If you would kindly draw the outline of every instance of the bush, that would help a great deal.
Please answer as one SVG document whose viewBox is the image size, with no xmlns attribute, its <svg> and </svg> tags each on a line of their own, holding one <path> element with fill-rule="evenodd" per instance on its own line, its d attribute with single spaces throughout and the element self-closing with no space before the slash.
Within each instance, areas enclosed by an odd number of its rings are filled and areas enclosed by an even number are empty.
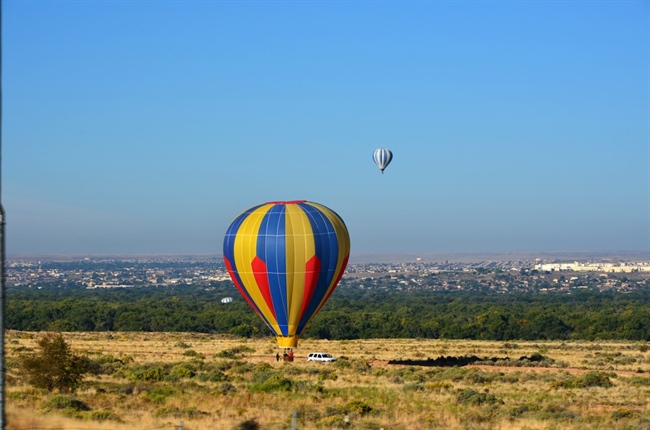
<svg viewBox="0 0 650 430">
<path fill-rule="evenodd" d="M 171 369 L 170 374 L 173 376 L 180 378 L 193 378 L 196 374 L 196 368 L 193 364 L 183 362 L 176 365 Z"/>
<path fill-rule="evenodd" d="M 478 406 L 486 404 L 503 404 L 504 402 L 493 395 L 488 393 L 480 393 L 471 389 L 467 389 L 459 392 L 456 398 L 457 403 L 460 404 L 474 405 Z"/>
<path fill-rule="evenodd" d="M 615 421 L 621 420 L 622 419 L 637 418 L 641 415 L 636 411 L 625 408 L 621 408 L 611 413 L 611 419 Z"/>
<path fill-rule="evenodd" d="M 89 420 L 104 422 L 102 421 L 108 421 L 123 422 L 121 418 L 117 414 L 112 411 L 108 410 L 102 410 L 100 411 L 91 411 L 84 415 L 84 419 L 85 418 Z"/>
<path fill-rule="evenodd" d="M 628 380 L 631 385 L 638 386 L 650 386 L 650 377 L 645 377 L 633 376 L 628 379 Z"/>
<path fill-rule="evenodd" d="M 156 382 L 165 380 L 169 373 L 166 369 L 160 366 L 138 366 L 129 373 L 128 379 L 132 381 L 137 381 Z"/>
<path fill-rule="evenodd" d="M 233 430 L 258 430 L 261 428 L 257 422 L 255 418 L 248 420 L 240 423 L 233 427 Z"/>
<path fill-rule="evenodd" d="M 249 389 L 253 392 L 270 392 L 283 391 L 287 392 L 292 391 L 294 385 L 294 381 L 279 374 L 271 374 L 264 375 L 265 377 L 261 377 L 259 382 L 254 383 Z"/>
<path fill-rule="evenodd" d="M 26 379 L 28 384 L 36 388 L 41 388 L 51 392 L 56 389 L 63 393 L 74 392 L 81 383 L 90 366 L 87 358 L 73 354 L 69 346 L 61 334 L 54 334 L 48 333 L 38 341 L 38 350 L 34 353 L 21 356 L 22 361 L 19 365 L 19 373 Z"/>
<path fill-rule="evenodd" d="M 89 411 L 90 407 L 82 401 L 69 396 L 61 395 L 57 395 L 50 398 L 43 406 L 44 411 L 61 410 L 71 410 L 79 412 L 82 411 Z"/>
<path fill-rule="evenodd" d="M 232 383 L 228 382 L 223 382 L 219 387 L 219 392 L 223 395 L 228 395 L 228 394 L 237 392 L 236 388 Z"/>
<path fill-rule="evenodd" d="M 354 413 L 360 416 L 368 415 L 373 409 L 372 407 L 361 401 L 353 401 L 345 405 L 344 411 L 350 414 Z"/>
<path fill-rule="evenodd" d="M 571 376 L 568 378 L 551 384 L 553 388 L 576 388 L 599 387 L 609 388 L 613 385 L 608 374 L 601 372 L 592 371 L 576 376 Z"/>
<path fill-rule="evenodd" d="M 197 379 L 202 382 L 219 382 L 226 381 L 228 378 L 226 374 L 217 370 L 217 371 L 208 372 L 202 373 L 197 374 Z"/>
</svg>

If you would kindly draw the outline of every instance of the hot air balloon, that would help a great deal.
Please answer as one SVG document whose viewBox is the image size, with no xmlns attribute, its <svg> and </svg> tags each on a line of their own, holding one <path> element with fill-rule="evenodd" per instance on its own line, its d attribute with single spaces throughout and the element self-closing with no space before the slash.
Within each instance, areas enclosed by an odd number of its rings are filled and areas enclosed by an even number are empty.
<svg viewBox="0 0 650 430">
<path fill-rule="evenodd" d="M 383 175 L 384 170 L 390 163 L 393 157 L 392 153 L 389 149 L 385 148 L 379 148 L 374 151 L 373 156 L 374 161 L 380 169 Z"/>
<path fill-rule="evenodd" d="M 298 201 L 269 202 L 250 208 L 235 218 L 225 234 L 223 249 L 225 265 L 236 287 L 247 302 L 276 335 L 278 346 L 282 348 L 296 348 L 301 333 L 323 306 L 338 284 L 347 265 L 350 249 L 349 233 L 342 219 L 332 210 L 317 203 L 302 200 Z"/>
</svg>

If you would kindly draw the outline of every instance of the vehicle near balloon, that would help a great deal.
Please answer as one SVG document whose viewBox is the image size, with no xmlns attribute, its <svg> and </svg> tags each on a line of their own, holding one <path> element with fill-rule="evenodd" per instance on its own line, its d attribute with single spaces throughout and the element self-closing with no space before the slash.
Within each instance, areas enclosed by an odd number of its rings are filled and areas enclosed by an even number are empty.
<svg viewBox="0 0 650 430">
<path fill-rule="evenodd" d="M 278 346 L 282 348 L 293 348 L 297 346 L 301 333 L 330 297 L 342 277 L 348 262 L 350 250 L 350 239 L 346 225 L 337 213 L 323 205 L 305 200 L 268 202 L 248 209 L 235 218 L 226 231 L 223 247 L 224 262 L 234 284 L 243 297 L 276 336 Z"/>
<path fill-rule="evenodd" d="M 385 169 L 389 165 L 392 160 L 393 156 L 392 152 L 386 148 L 379 148 L 374 151 L 373 155 L 373 159 L 376 164 L 383 174 Z"/>
<path fill-rule="evenodd" d="M 307 361 L 326 362 L 332 362 L 337 361 L 337 358 L 336 358 L 331 355 L 327 353 L 318 352 L 316 353 L 310 353 L 308 356 Z"/>
</svg>

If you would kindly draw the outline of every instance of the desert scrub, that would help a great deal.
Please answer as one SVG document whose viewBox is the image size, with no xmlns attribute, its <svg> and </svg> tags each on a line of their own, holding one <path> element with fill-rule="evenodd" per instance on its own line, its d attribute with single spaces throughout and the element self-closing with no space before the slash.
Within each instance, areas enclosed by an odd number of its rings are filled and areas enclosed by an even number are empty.
<svg viewBox="0 0 650 430">
<path fill-rule="evenodd" d="M 102 354 L 95 358 L 90 360 L 89 365 L 89 369 L 91 373 L 98 375 L 113 375 L 125 366 L 124 361 L 115 357 L 111 355 L 106 355 Z"/>
<path fill-rule="evenodd" d="M 208 412 L 202 411 L 195 407 L 186 408 L 182 409 L 177 407 L 164 407 L 157 409 L 154 413 L 155 417 L 182 419 L 180 418 L 195 419 L 204 416 L 210 415 Z"/>
<path fill-rule="evenodd" d="M 123 421 L 120 416 L 113 411 L 109 409 L 104 410 L 90 411 L 82 413 L 83 419 L 87 420 L 103 422 L 106 421 L 111 421 L 115 422 L 122 423 Z"/>
<path fill-rule="evenodd" d="M 203 360 L 205 357 L 204 355 L 197 352 L 191 349 L 189 349 L 183 352 L 183 356 L 193 357 L 194 358 L 199 360 Z"/>
<path fill-rule="evenodd" d="M 637 386 L 650 386 L 650 377 L 633 376 L 629 378 L 628 377 L 627 381 L 630 385 Z"/>
<path fill-rule="evenodd" d="M 211 371 L 198 373 L 196 376 L 196 379 L 201 382 L 220 382 L 228 380 L 228 376 L 224 373 L 220 371 L 216 370 Z"/>
<path fill-rule="evenodd" d="M 470 389 L 463 390 L 459 390 L 456 396 L 456 402 L 459 404 L 472 405 L 476 406 L 494 404 L 503 404 L 504 402 L 492 394 L 483 392 L 483 393 Z"/>
<path fill-rule="evenodd" d="M 167 399 L 178 394 L 182 394 L 182 391 L 174 387 L 167 385 L 152 388 L 146 391 L 146 398 L 150 401 L 155 404 L 164 404 Z"/>
<path fill-rule="evenodd" d="M 179 379 L 185 378 L 189 379 L 195 377 L 197 370 L 197 366 L 191 363 L 186 362 L 182 362 L 174 365 L 171 369 L 169 373 L 168 380 L 175 381 Z"/>
<path fill-rule="evenodd" d="M 47 400 L 44 404 L 42 408 L 44 411 L 61 410 L 68 409 L 76 411 L 87 411 L 91 408 L 84 402 L 74 397 L 63 395 L 55 395 Z"/>
<path fill-rule="evenodd" d="M 232 359 L 239 358 L 247 353 L 252 353 L 256 351 L 255 348 L 243 345 L 238 346 L 234 347 L 224 350 L 220 351 L 219 353 L 215 354 L 215 357 L 222 358 L 227 358 Z"/>
<path fill-rule="evenodd" d="M 169 375 L 168 366 L 153 364 L 136 365 L 133 369 L 127 369 L 127 379 L 133 382 L 143 381 L 144 382 L 151 382 L 164 381 Z"/>
<path fill-rule="evenodd" d="M 591 371 L 580 375 L 570 375 L 564 379 L 555 382 L 551 384 L 551 387 L 556 388 L 566 388 L 568 389 L 577 388 L 599 387 L 608 388 L 614 386 L 610 379 L 610 374 L 602 372 Z"/>
</svg>

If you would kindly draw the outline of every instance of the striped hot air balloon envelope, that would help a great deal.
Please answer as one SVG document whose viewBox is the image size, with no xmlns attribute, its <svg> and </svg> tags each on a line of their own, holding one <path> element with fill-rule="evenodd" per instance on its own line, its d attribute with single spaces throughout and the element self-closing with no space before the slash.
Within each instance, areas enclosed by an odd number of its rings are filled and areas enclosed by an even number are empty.
<svg viewBox="0 0 650 430">
<path fill-rule="evenodd" d="M 236 287 L 247 302 L 276 335 L 279 348 L 296 348 L 301 333 L 323 306 L 338 284 L 344 272 L 349 258 L 350 248 L 349 234 L 344 222 L 334 211 L 317 203 L 302 200 L 298 201 L 270 202 L 250 208 L 238 216 L 232 223 L 225 234 L 223 252 L 226 267 Z"/>
<path fill-rule="evenodd" d="M 389 149 L 385 148 L 379 148 L 374 151 L 373 156 L 374 161 L 380 169 L 383 175 L 384 170 L 390 163 L 393 157 L 392 153 Z"/>
</svg>

